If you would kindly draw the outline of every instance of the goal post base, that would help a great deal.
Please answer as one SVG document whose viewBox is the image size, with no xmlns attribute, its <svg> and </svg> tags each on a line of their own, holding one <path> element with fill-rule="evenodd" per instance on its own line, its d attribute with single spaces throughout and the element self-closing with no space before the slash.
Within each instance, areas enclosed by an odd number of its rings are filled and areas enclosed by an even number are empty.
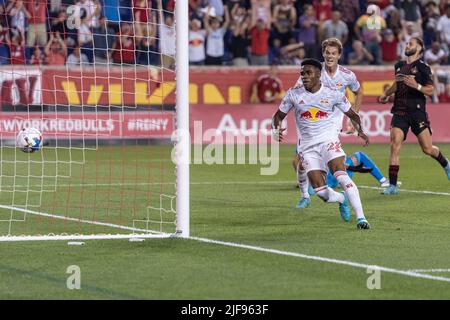
<svg viewBox="0 0 450 320">
<path fill-rule="evenodd" d="M 57 241 L 80 240 L 96 240 L 131 239 L 166 238 L 170 238 L 177 237 L 173 234 L 165 234 L 108 234 L 86 235 L 53 235 L 31 236 L 0 236 L 0 242 L 7 242 L 30 241 Z"/>
</svg>

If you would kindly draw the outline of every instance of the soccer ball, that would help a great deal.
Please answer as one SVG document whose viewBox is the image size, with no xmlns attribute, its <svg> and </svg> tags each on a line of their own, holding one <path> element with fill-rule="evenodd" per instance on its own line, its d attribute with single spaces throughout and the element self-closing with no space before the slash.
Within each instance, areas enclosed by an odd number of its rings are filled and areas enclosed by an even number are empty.
<svg viewBox="0 0 450 320">
<path fill-rule="evenodd" d="M 20 130 L 17 136 L 16 140 L 16 144 L 23 152 L 30 153 L 37 151 L 41 149 L 43 144 L 43 138 L 41 132 L 35 128 L 25 128 Z"/>
</svg>

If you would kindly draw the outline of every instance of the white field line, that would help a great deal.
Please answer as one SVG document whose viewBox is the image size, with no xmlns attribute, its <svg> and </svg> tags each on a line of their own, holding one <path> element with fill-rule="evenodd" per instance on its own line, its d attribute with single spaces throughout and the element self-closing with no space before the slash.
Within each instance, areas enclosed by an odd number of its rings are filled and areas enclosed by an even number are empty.
<svg viewBox="0 0 450 320">
<path fill-rule="evenodd" d="M 262 184 L 273 185 L 290 184 L 294 185 L 295 181 L 287 180 L 289 181 L 223 181 L 219 182 L 215 181 L 193 182 L 190 182 L 191 185 L 258 185 Z M 97 183 L 75 184 L 60 184 L 56 185 L 58 187 L 98 187 L 121 186 L 136 186 L 159 185 L 174 185 L 175 182 L 142 182 L 138 183 Z M 426 194 L 437 195 L 450 196 L 450 193 L 446 192 L 440 192 L 424 190 L 418 190 L 404 189 L 400 188 L 400 192 L 413 193 Z M 0 187 L 5 188 L 15 188 L 38 187 L 54 187 L 55 185 L 39 184 L 35 184 L 33 185 L 4 185 Z M 382 190 L 383 188 L 371 186 L 359 185 L 358 184 L 358 188 L 365 189 Z"/>
<path fill-rule="evenodd" d="M 450 272 L 450 269 L 412 269 L 407 271 L 418 273 L 441 273 Z"/>
<path fill-rule="evenodd" d="M 27 209 L 6 205 L 0 205 L 1 210 L 2 209 L 12 210 L 16 211 L 44 217 L 70 221 L 89 224 L 121 229 L 125 230 L 142 232 L 156 234 L 166 235 L 166 233 L 137 228 L 124 226 L 115 224 L 97 221 L 74 218 L 60 215 L 56 215 Z"/>
<path fill-rule="evenodd" d="M 435 276 L 423 274 L 409 270 L 402 270 L 375 265 L 371 265 L 349 261 L 309 255 L 293 252 L 272 249 L 249 245 L 242 244 L 196 237 L 189 237 L 189 239 L 202 242 L 214 244 L 240 248 L 269 253 L 299 258 L 303 259 L 329 263 L 348 266 L 368 270 L 369 268 L 373 270 L 379 270 L 388 273 L 398 274 L 411 277 L 446 282 L 450 282 L 450 278 L 447 277 Z"/>
<path fill-rule="evenodd" d="M 398 274 L 411 277 L 444 282 L 450 282 L 450 278 L 438 276 L 429 275 L 407 270 L 401 270 L 374 265 L 371 265 L 344 260 L 308 255 L 299 253 L 261 247 L 236 243 L 197 237 L 189 237 L 185 239 L 213 244 L 245 249 L 274 254 L 322 262 L 348 266 L 356 268 L 378 270 L 388 273 Z M 140 238 L 142 235 L 120 235 L 116 236 L 102 235 L 94 236 L 75 235 L 73 236 L 34 236 L 0 237 L 0 241 L 20 241 L 43 240 L 72 240 L 107 239 L 130 238 Z M 15 210 L 35 215 L 90 224 L 105 226 L 127 230 L 148 232 L 150 230 L 140 229 L 102 222 L 86 220 L 61 216 L 40 212 L 9 206 L 0 205 L 0 208 Z M 171 237 L 171 234 L 160 232 L 154 232 L 162 237 Z"/>
<path fill-rule="evenodd" d="M 168 234 L 167 235 L 147 234 L 102 234 L 84 235 L 77 234 L 73 235 L 48 235 L 26 236 L 0 236 L 0 242 L 7 242 L 30 241 L 51 241 L 60 240 L 64 241 L 71 240 L 100 240 L 123 239 L 132 239 L 159 238 L 167 238 L 172 236 Z"/>
</svg>

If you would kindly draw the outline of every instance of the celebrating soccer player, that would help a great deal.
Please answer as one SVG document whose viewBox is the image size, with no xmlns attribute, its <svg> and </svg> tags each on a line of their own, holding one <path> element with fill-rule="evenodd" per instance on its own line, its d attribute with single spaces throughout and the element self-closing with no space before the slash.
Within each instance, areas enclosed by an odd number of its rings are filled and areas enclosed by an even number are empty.
<svg viewBox="0 0 450 320">
<path fill-rule="evenodd" d="M 360 137 L 368 144 L 369 140 L 362 129 L 359 115 L 354 111 L 345 95 L 322 84 L 320 80 L 322 65 L 317 59 L 305 59 L 301 65 L 301 74 L 303 85 L 297 86 L 288 90 L 273 118 L 273 128 L 278 140 L 282 141 L 285 128 L 280 128 L 280 124 L 290 110 L 294 110 L 297 129 L 302 143 L 300 157 L 309 179 L 317 195 L 326 202 L 338 202 L 341 216 L 344 221 L 350 221 L 350 214 L 349 201 L 355 212 L 358 229 L 369 229 L 370 225 L 365 218 L 358 190 L 355 184 L 347 174 L 344 163 L 345 157 L 336 128 L 336 120 L 343 112 L 351 119 Z M 344 191 L 339 193 L 328 187 L 325 181 L 324 174 L 328 171 L 328 167 Z"/>
<path fill-rule="evenodd" d="M 354 111 L 359 112 L 363 97 L 363 93 L 360 84 L 356 78 L 355 74 L 350 70 L 339 65 L 338 62 L 341 57 L 343 47 L 339 39 L 335 38 L 328 38 L 322 42 L 322 52 L 324 59 L 324 63 L 322 64 L 321 81 L 325 85 L 345 94 L 346 88 L 349 88 L 355 95 L 355 101 L 353 107 Z M 301 148 L 301 143 L 298 138 L 296 153 L 293 160 L 293 165 L 297 175 L 297 179 L 302 195 L 298 202 L 297 207 L 302 209 L 307 207 L 310 203 L 310 196 L 308 192 L 309 183 L 305 171 L 302 166 L 298 154 Z M 339 133 L 342 129 L 342 126 L 344 114 L 342 112 L 336 119 L 336 128 Z M 297 85 L 302 85 L 301 77 L 297 80 Z M 355 128 L 350 128 L 352 129 L 346 133 L 353 133 Z"/>
<path fill-rule="evenodd" d="M 438 161 L 444 169 L 449 180 L 450 180 L 450 165 L 448 159 L 443 156 L 438 147 L 432 145 L 431 132 L 430 124 L 426 110 L 426 96 L 431 96 L 434 90 L 431 70 L 429 66 L 420 59 L 424 51 L 424 43 L 419 37 L 412 37 L 407 43 L 405 49 L 406 61 L 400 61 L 395 64 L 395 82 L 388 88 L 384 94 L 379 97 L 379 101 L 383 103 L 387 103 L 390 96 L 395 93 L 393 106 L 391 110 L 393 114 L 391 123 L 390 140 L 391 140 L 389 174 L 389 178 L 390 186 L 381 193 L 388 195 L 394 195 L 400 193 L 397 184 L 397 180 L 399 169 L 399 156 L 402 143 L 406 138 L 409 128 L 416 136 L 423 152 Z"/>
</svg>

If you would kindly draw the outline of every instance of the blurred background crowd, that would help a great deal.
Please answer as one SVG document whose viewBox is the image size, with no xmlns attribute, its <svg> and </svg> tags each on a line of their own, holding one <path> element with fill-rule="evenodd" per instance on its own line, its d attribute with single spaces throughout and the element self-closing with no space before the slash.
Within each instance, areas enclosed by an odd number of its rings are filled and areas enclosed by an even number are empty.
<svg viewBox="0 0 450 320">
<path fill-rule="evenodd" d="M 191 65 L 232 65 L 236 66 L 259 65 L 298 65 L 306 57 L 321 58 L 320 44 L 325 38 L 336 37 L 345 45 L 340 63 L 350 65 L 378 65 L 391 64 L 403 57 L 404 47 L 409 38 L 417 35 L 423 37 L 426 47 L 423 59 L 430 65 L 449 64 L 450 30 L 450 0 L 189 0 L 190 25 L 189 38 L 189 59 Z M 107 63 L 173 66 L 175 49 L 175 34 L 173 11 L 176 0 L 0 0 L 0 64 L 47 64 L 51 65 Z"/>
</svg>

